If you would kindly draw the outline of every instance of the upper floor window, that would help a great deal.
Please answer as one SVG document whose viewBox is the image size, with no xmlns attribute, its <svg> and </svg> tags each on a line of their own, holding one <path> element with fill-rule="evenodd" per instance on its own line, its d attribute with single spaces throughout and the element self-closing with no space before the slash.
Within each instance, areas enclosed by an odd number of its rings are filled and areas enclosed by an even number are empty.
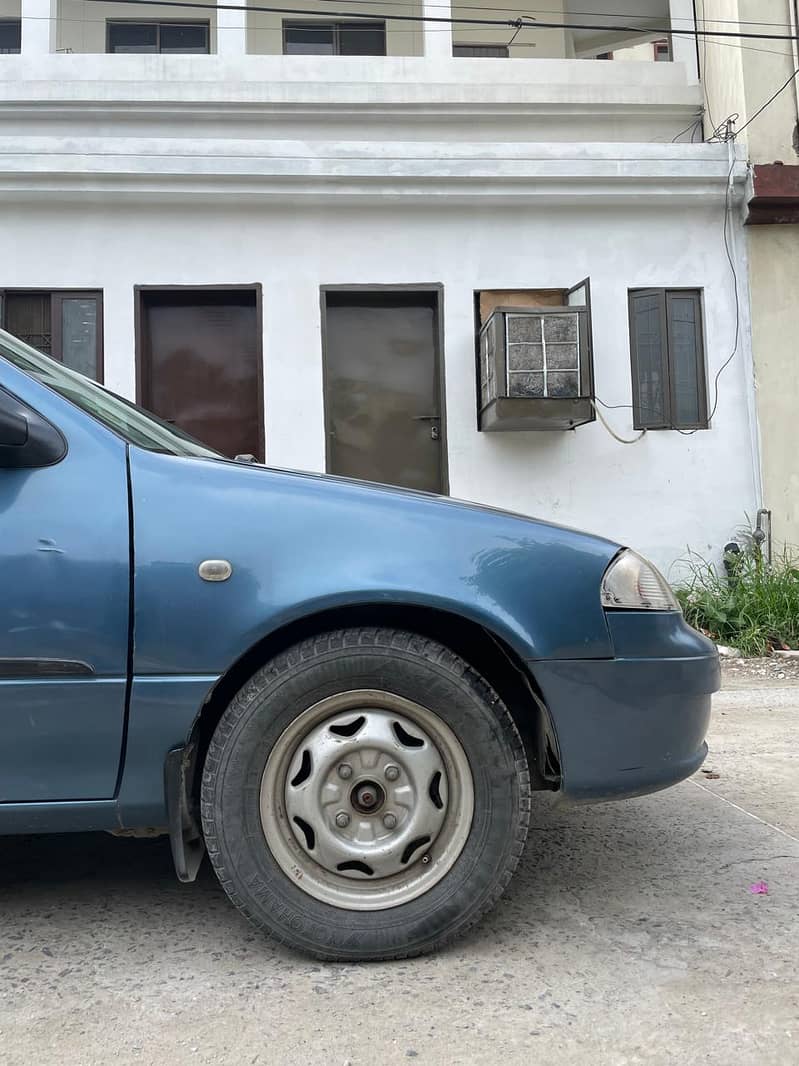
<svg viewBox="0 0 799 1066">
<path fill-rule="evenodd" d="M 312 20 L 288 20 L 283 22 L 283 54 L 304 55 L 381 56 L 386 55 L 386 23 L 381 21 L 332 22 Z"/>
<path fill-rule="evenodd" d="M 168 21 L 148 22 L 120 20 L 108 20 L 106 24 L 107 28 L 107 53 L 114 53 L 208 54 L 209 50 L 209 22 Z"/>
<path fill-rule="evenodd" d="M 636 429 L 695 429 L 708 427 L 707 395 L 702 318 L 701 291 L 694 289 L 648 289 L 630 291 L 629 296 L 634 422 Z"/>
<path fill-rule="evenodd" d="M 0 54 L 16 54 L 21 52 L 21 19 L 0 19 Z"/>
<path fill-rule="evenodd" d="M 72 291 L 6 290 L 0 297 L 2 304 L 2 325 L 7 331 L 42 352 L 62 362 L 71 369 L 96 380 L 102 379 L 102 294 L 97 291 Z"/>
<path fill-rule="evenodd" d="M 654 61 L 671 61 L 672 57 L 670 43 L 668 39 L 653 42 Z"/>
<path fill-rule="evenodd" d="M 460 44 L 454 43 L 452 50 L 453 57 L 502 58 L 509 58 L 509 49 L 507 45 L 479 44 Z"/>
</svg>

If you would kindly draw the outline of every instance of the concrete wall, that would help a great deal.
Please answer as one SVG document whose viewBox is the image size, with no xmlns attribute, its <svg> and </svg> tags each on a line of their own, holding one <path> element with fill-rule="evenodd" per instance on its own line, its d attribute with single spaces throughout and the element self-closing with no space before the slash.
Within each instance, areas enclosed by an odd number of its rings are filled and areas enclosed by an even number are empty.
<svg viewBox="0 0 799 1066">
<path fill-rule="evenodd" d="M 452 30 L 453 42 L 466 45 L 475 44 L 503 45 L 513 41 L 510 51 L 511 58 L 568 58 L 571 54 L 565 30 L 525 28 L 518 32 L 512 27 L 474 26 L 462 23 L 453 25 Z M 486 6 L 486 0 L 460 0 L 452 3 L 452 14 L 454 18 L 483 18 L 515 20 L 522 14 L 535 15 L 536 4 L 525 4 L 523 12 L 512 6 Z M 554 22 L 566 21 L 563 16 L 563 0 L 547 1 L 539 5 L 546 10 L 538 16 L 541 20 Z"/>
<path fill-rule="evenodd" d="M 750 268 L 750 291 L 753 353 L 763 469 L 763 505 L 773 511 L 774 541 L 799 546 L 799 451 L 796 446 L 796 413 L 799 408 L 799 363 L 796 356 L 799 331 L 799 234 L 796 226 L 773 225 L 746 229 Z M 747 48 L 731 48 L 712 39 L 699 47 L 704 56 L 704 87 L 713 124 L 719 124 L 729 113 L 739 112 L 738 130 L 789 76 L 796 66 L 791 42 L 747 42 Z M 797 83 L 784 90 L 743 133 L 751 162 L 797 164 Z M 765 16 L 761 0 L 698 0 L 706 18 L 753 20 L 766 18 L 777 23 L 790 24 L 790 0 L 776 0 Z"/>
<path fill-rule="evenodd" d="M 752 227 L 747 234 L 750 265 L 752 312 L 752 335 L 762 456 L 764 505 L 772 511 L 773 533 L 778 545 L 786 543 L 799 550 L 799 449 L 797 445 L 797 411 L 799 407 L 799 359 L 796 354 L 799 340 L 799 235 L 792 225 Z"/>
<path fill-rule="evenodd" d="M 795 54 L 789 41 L 743 41 L 741 47 L 727 39 L 710 36 L 699 43 L 701 65 L 703 69 L 706 99 L 713 125 L 718 125 L 729 115 L 738 112 L 736 128 L 740 128 L 788 77 L 796 67 Z M 796 160 L 794 140 L 797 117 L 797 87 L 795 83 L 786 89 L 744 132 L 752 162 L 771 162 L 779 158 L 788 163 Z M 778 25 L 774 32 L 790 33 L 790 0 L 774 0 L 765 14 L 762 0 L 696 0 L 700 21 L 708 20 L 707 29 L 730 27 L 710 20 L 737 20 L 750 23 L 765 19 Z M 768 32 L 768 27 L 752 25 L 753 32 Z M 709 122 L 707 135 L 713 130 Z"/>
<path fill-rule="evenodd" d="M 712 429 L 689 436 L 673 432 L 651 432 L 635 445 L 619 445 L 598 422 L 570 432 L 478 434 L 475 423 L 473 292 L 485 288 L 567 287 L 590 275 L 592 290 L 596 391 L 607 404 L 631 403 L 626 289 L 641 286 L 697 286 L 704 289 L 706 343 L 710 376 L 726 357 L 731 346 L 732 308 L 728 269 L 720 244 L 718 204 L 631 209 L 627 206 L 486 205 L 426 207 L 406 204 L 322 207 L 258 203 L 245 206 L 152 204 L 147 208 L 88 199 L 73 205 L 16 204 L 0 214 L 4 240 L 15 252 L 0 262 L 0 286 L 100 288 L 104 290 L 106 384 L 130 398 L 135 394 L 133 287 L 137 284 L 263 283 L 267 460 L 274 465 L 324 470 L 323 407 L 319 285 L 443 283 L 448 452 L 451 494 L 591 529 L 639 547 L 667 569 L 689 548 L 714 557 L 755 505 L 745 360 L 736 360 L 722 379 L 721 398 Z M 605 415 L 622 436 L 633 436 L 630 410 L 608 410 Z"/>
</svg>

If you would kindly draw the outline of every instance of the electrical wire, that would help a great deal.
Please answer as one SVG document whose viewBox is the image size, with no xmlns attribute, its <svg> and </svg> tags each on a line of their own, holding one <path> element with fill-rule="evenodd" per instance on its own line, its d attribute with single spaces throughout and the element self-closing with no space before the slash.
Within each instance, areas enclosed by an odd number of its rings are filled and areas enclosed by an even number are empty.
<svg viewBox="0 0 799 1066">
<path fill-rule="evenodd" d="M 706 66 L 706 47 L 708 43 L 716 47 L 725 47 L 789 58 L 793 58 L 793 52 L 785 52 L 732 42 L 715 40 L 702 37 L 703 50 L 702 65 Z M 413 0 L 346 0 L 349 4 L 374 8 L 379 7 L 418 9 L 418 4 Z M 108 20 L 104 17 L 94 19 L 85 17 L 77 18 L 70 18 L 62 16 L 45 16 L 23 15 L 21 21 L 41 21 L 86 24 L 104 23 Z M 517 33 L 524 29 L 534 29 L 540 25 L 536 19 L 536 15 L 544 12 L 539 10 L 535 14 L 531 12 L 520 12 L 518 17 L 500 22 L 502 26 L 509 25 L 515 28 Z M 398 17 L 382 12 L 358 12 L 347 16 L 352 18 L 378 20 L 395 21 Z M 497 7 L 490 5 L 472 5 L 468 10 L 481 11 L 508 11 L 508 6 Z M 187 5 L 204 12 L 219 6 L 211 3 L 198 3 Z M 689 31 L 680 31 L 672 28 L 669 32 L 669 36 L 695 36 Z M 535 48 L 535 43 L 521 41 L 515 44 L 515 48 Z M 635 27 L 637 33 L 650 34 L 650 28 L 646 26 Z M 720 22 L 736 24 L 733 20 L 703 20 L 706 25 L 711 22 Z M 450 10 L 450 4 L 433 4 L 432 7 L 438 7 L 444 10 Z M 450 32 L 446 26 L 440 29 L 432 28 L 427 32 Z M 308 15 L 321 16 L 325 11 L 309 10 Z M 233 27 L 217 27 L 217 32 L 225 32 Z M 253 24 L 258 28 L 266 24 L 253 19 Z M 319 0 L 325 3 L 338 3 L 340 0 Z M 351 26 L 349 32 L 357 32 L 359 26 Z M 464 20 L 453 18 L 452 22 L 456 24 Z M 248 7 L 247 11 L 256 11 L 260 9 Z M 763 23 L 763 25 L 784 25 L 776 23 Z M 269 14 L 272 9 L 262 9 Z M 614 30 L 620 27 L 605 27 Z M 371 32 L 367 27 L 363 32 Z M 623 17 L 612 15 L 606 13 L 611 17 Z M 232 6 L 228 5 L 233 9 L 241 9 Z M 751 23 L 758 26 L 762 23 Z M 571 28 L 570 23 L 565 28 Z"/>
<path fill-rule="evenodd" d="M 785 82 L 772 95 L 736 132 L 735 137 L 739 136 L 775 99 L 796 79 L 799 74 L 799 67 L 797 67 Z"/>
<path fill-rule="evenodd" d="M 319 10 L 227 3 L 204 4 L 188 0 L 114 0 L 115 3 L 136 6 L 155 6 L 199 9 L 207 11 L 210 7 L 217 10 L 232 10 L 273 14 L 319 15 Z M 522 18 L 493 19 L 422 15 L 394 15 L 391 21 L 402 21 L 420 24 L 437 23 L 501 26 L 516 27 L 525 25 Z M 799 35 L 753 33 L 749 31 L 712 31 L 695 29 L 677 31 L 679 35 L 697 38 L 707 36 L 746 39 L 799 41 Z M 642 26 L 578 23 L 552 22 L 535 19 L 535 29 L 561 29 L 641 33 Z M 379 19 L 380 14 L 336 10 L 329 12 L 333 17 Z M 644 27 L 643 32 L 667 36 L 674 32 L 670 27 Z M 107 4 L 109 0 L 83 0 L 87 3 L 100 3 Z"/>
<path fill-rule="evenodd" d="M 738 280 L 737 273 L 729 242 L 729 223 L 731 211 L 730 195 L 732 184 L 732 175 L 736 160 L 733 152 L 726 183 L 723 234 L 723 242 L 733 281 L 735 308 L 735 320 L 734 341 L 731 353 L 719 369 L 714 378 L 714 401 L 708 416 L 708 423 L 710 423 L 717 409 L 719 398 L 719 380 L 723 372 L 732 361 L 738 350 L 740 331 L 740 304 Z"/>
<path fill-rule="evenodd" d="M 633 438 L 625 438 L 620 436 L 610 425 L 604 417 L 592 398 L 589 401 L 598 419 L 607 432 L 617 441 L 622 444 L 634 444 L 641 440 L 648 430 L 643 429 Z M 618 405 L 622 407 L 627 405 Z"/>
<path fill-rule="evenodd" d="M 673 136 L 670 143 L 676 143 L 679 138 L 690 131 L 691 131 L 691 143 L 694 143 L 694 135 L 696 131 L 703 124 L 703 115 L 700 113 L 692 122 L 690 125 Z"/>
</svg>

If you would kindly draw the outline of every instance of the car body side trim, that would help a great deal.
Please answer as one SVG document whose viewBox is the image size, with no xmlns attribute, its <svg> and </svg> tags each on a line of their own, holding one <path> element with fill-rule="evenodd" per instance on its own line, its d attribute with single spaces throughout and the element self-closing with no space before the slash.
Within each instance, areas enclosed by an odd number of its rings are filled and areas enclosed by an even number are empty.
<svg viewBox="0 0 799 1066">
<path fill-rule="evenodd" d="M 73 676 L 80 677 L 93 676 L 96 670 L 85 661 L 47 658 L 0 658 L 0 679 L 60 678 Z"/>
</svg>

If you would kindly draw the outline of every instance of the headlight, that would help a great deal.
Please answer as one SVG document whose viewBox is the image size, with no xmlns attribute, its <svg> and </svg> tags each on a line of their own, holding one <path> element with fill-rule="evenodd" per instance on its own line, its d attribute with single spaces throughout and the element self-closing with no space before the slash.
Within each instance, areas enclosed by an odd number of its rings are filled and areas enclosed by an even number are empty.
<svg viewBox="0 0 799 1066">
<path fill-rule="evenodd" d="M 669 584 L 654 566 L 632 550 L 625 549 L 614 558 L 605 573 L 601 585 L 601 601 L 604 608 L 671 611 L 679 611 L 680 607 Z"/>
</svg>

